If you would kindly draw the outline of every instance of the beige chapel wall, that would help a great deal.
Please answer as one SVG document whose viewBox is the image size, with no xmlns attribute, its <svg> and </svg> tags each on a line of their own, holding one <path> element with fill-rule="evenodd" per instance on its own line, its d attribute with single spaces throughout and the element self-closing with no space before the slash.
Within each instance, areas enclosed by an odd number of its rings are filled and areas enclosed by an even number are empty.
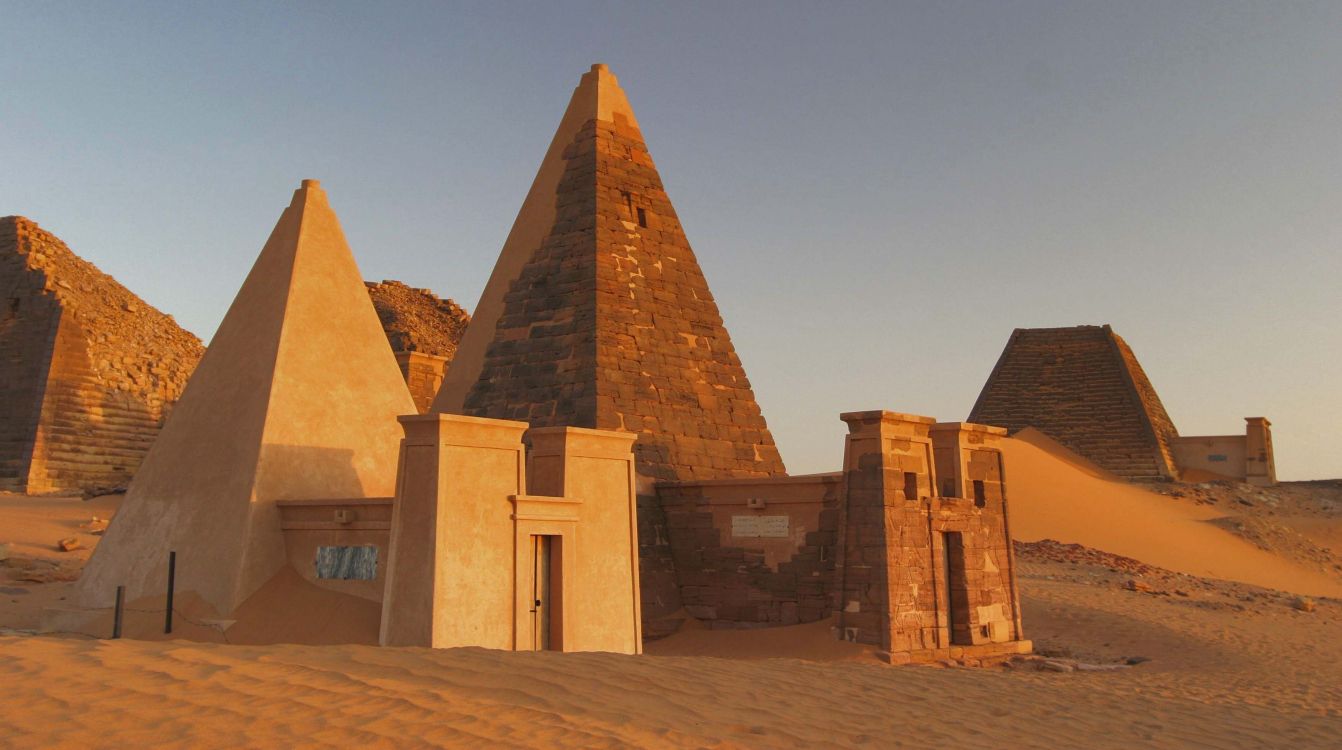
<svg viewBox="0 0 1342 750">
<path fill-rule="evenodd" d="M 521 491 L 517 484 L 519 455 L 504 449 L 446 446 L 443 450 L 442 490 L 447 498 L 437 522 L 440 538 L 445 540 L 439 585 L 442 605 L 450 614 L 439 622 L 434 638 L 439 643 L 502 649 L 513 649 L 514 544 L 509 495 Z"/>
<path fill-rule="evenodd" d="M 575 475 L 571 485 L 571 496 L 582 498 L 581 520 L 576 531 L 579 547 L 573 588 L 566 590 L 566 606 L 574 607 L 569 619 L 576 618 L 582 623 L 564 643 L 566 651 L 609 651 L 634 654 L 640 650 L 637 584 L 637 548 L 633 538 L 635 509 L 631 475 L 632 463 L 623 468 L 619 460 L 605 458 L 579 458 L 570 463 L 570 469 Z"/>
<path fill-rule="evenodd" d="M 1230 435 L 1226 436 L 1183 436 L 1173 439 L 1172 447 L 1176 463 L 1181 473 L 1192 471 L 1208 472 L 1232 479 L 1243 479 L 1246 474 L 1246 464 L 1247 452 L 1245 435 Z M 1214 457 L 1224 457 L 1224 460 L 1214 460 Z M 1197 475 L 1189 475 L 1193 479 L 1198 479 Z"/>
<path fill-rule="evenodd" d="M 434 414 L 402 417 L 405 433 L 391 531 L 380 643 L 391 646 L 422 646 L 440 648 L 469 646 L 504 649 L 514 648 L 514 594 L 515 566 L 511 496 L 524 493 L 524 455 L 521 437 L 526 424 L 452 415 Z"/>
</svg>

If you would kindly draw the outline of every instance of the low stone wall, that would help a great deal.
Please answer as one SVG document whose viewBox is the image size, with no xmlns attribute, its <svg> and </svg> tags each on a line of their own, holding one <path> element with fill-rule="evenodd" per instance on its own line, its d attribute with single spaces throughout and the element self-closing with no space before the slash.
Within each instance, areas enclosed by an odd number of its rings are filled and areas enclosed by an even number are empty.
<svg viewBox="0 0 1342 750">
<path fill-rule="evenodd" d="M 731 479 L 658 483 L 657 490 L 682 602 L 687 613 L 714 628 L 743 628 L 798 624 L 823 619 L 832 612 L 832 587 L 842 475 L 836 473 L 795 477 Z"/>
</svg>

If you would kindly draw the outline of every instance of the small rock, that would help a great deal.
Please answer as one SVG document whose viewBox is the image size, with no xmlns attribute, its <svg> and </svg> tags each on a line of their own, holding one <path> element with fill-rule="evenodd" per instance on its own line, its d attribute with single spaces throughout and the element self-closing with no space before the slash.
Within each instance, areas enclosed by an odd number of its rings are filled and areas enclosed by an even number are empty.
<svg viewBox="0 0 1342 750">
<path fill-rule="evenodd" d="M 1129 664 L 1098 664 L 1078 663 L 1075 667 L 1076 671 L 1089 672 L 1101 672 L 1116 671 L 1129 668 Z"/>
<path fill-rule="evenodd" d="M 1307 597 L 1297 597 L 1292 601 L 1291 606 L 1298 611 L 1307 612 L 1312 612 L 1316 610 L 1316 605 L 1314 601 Z"/>
<path fill-rule="evenodd" d="M 1039 668 L 1042 670 L 1063 673 L 1069 673 L 1075 671 L 1075 666 L 1064 662 L 1051 660 L 1044 660 Z"/>
<path fill-rule="evenodd" d="M 1126 658 L 1125 662 L 1127 665 L 1134 666 L 1151 661 L 1150 657 L 1138 656 Z"/>
<path fill-rule="evenodd" d="M 1190 597 L 1189 593 L 1183 590 L 1179 589 L 1175 589 L 1173 593 L 1177 596 L 1184 597 Z"/>
<path fill-rule="evenodd" d="M 1124 589 L 1132 591 L 1148 592 L 1152 592 L 1152 587 L 1144 582 L 1138 581 L 1134 579 L 1128 579 L 1122 586 Z"/>
<path fill-rule="evenodd" d="M 78 537 L 69 537 L 60 540 L 57 544 L 58 548 L 67 552 L 80 549 L 84 546 Z"/>
</svg>

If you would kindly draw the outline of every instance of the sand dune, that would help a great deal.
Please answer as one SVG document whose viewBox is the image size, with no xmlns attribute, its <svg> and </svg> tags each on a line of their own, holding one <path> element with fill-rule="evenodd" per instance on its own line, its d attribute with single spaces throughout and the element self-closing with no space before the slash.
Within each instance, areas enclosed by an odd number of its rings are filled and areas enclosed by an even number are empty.
<svg viewBox="0 0 1342 750">
<path fill-rule="evenodd" d="M 789 659 L 736 660 L 704 657 L 492 652 L 483 650 L 382 649 L 362 646 L 232 646 L 187 642 L 99 641 L 49 638 L 0 638 L 0 680 L 14 687 L 0 711 L 0 746 L 14 749 L 116 744 L 190 748 L 412 746 L 785 748 L 826 746 L 899 747 L 997 746 L 1015 748 L 1110 747 L 1325 748 L 1342 743 L 1342 696 L 1336 628 L 1342 605 L 1328 602 L 1309 615 L 1284 607 L 1241 611 L 1229 600 L 1183 600 L 1122 591 L 1055 563 L 1026 566 L 1023 582 L 1027 626 L 1045 647 L 1099 660 L 1143 654 L 1154 661 L 1117 672 L 1071 673 L 888 667 L 881 664 Z M 769 636 L 810 640 L 805 626 Z"/>
<path fill-rule="evenodd" d="M 1134 558 L 1153 565 L 1194 575 L 1232 580 L 1314 596 L 1342 596 L 1342 580 L 1293 563 L 1260 548 L 1231 533 L 1208 523 L 1225 512 L 1146 491 L 1136 486 L 1109 478 L 1105 473 L 1037 432 L 1027 430 L 1004 442 L 1009 490 L 1011 532 L 1014 539 L 1032 541 L 1048 538 L 1075 543 Z"/>
</svg>

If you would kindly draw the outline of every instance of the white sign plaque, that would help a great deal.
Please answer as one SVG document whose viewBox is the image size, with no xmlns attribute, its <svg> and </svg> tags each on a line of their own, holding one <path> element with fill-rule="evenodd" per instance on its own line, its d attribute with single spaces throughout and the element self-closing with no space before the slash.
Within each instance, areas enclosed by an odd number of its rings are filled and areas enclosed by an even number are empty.
<svg viewBox="0 0 1342 750">
<path fill-rule="evenodd" d="M 785 515 L 732 515 L 732 536 L 740 538 L 787 538 L 789 534 L 789 517 Z"/>
</svg>

